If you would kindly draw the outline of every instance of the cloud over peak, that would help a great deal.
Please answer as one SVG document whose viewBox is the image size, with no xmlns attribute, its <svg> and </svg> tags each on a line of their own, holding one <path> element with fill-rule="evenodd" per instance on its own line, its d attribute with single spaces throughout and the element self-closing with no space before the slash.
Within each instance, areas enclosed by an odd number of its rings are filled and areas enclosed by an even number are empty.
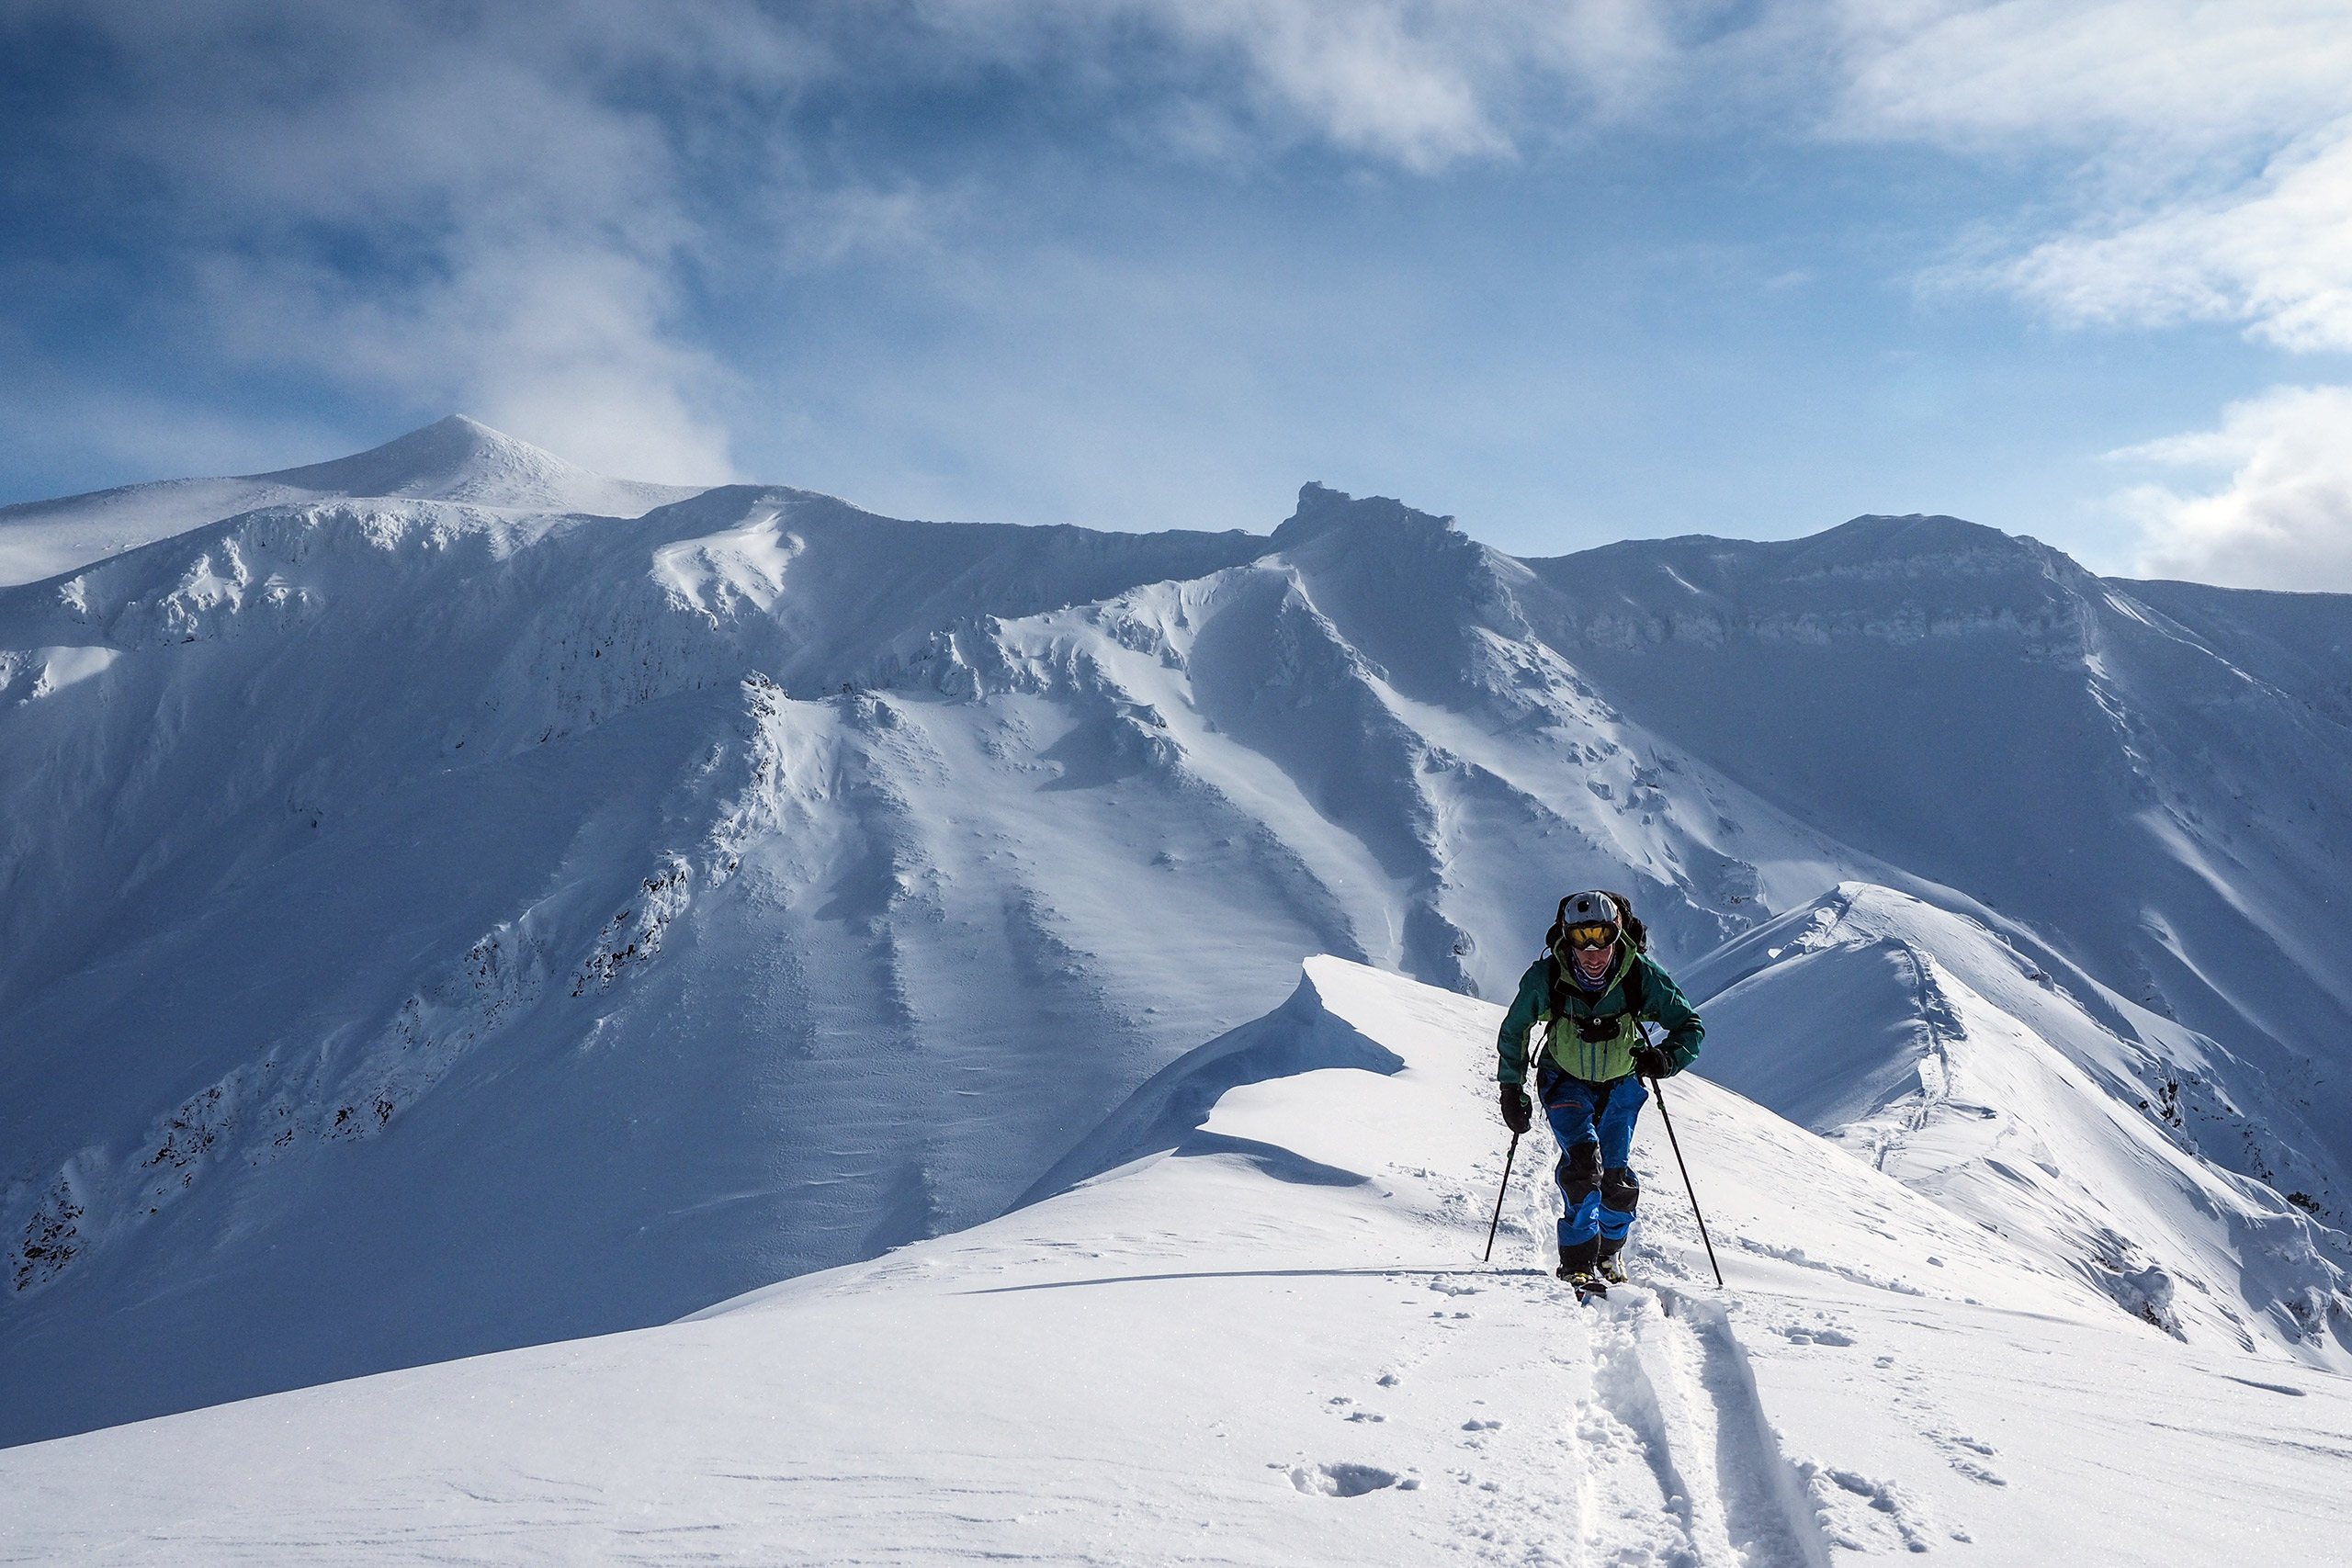
<svg viewBox="0 0 2352 1568">
<path fill-rule="evenodd" d="M 2154 483 L 2134 487 L 2117 499 L 2146 533 L 2138 574 L 2262 589 L 2352 592 L 2352 387 L 2278 387 L 2255 399 L 2229 405 L 2218 429 L 2173 436 L 2111 454 L 2114 457 L 2180 468 L 2232 470 L 2226 483 L 2215 491 L 2185 492 Z"/>
<path fill-rule="evenodd" d="M 1365 484 L 1517 468 L 1504 491 L 1537 527 L 1593 454 L 1629 494 L 1658 466 L 1802 412 L 1781 388 L 1789 370 L 1815 379 L 1809 441 L 1832 448 L 1858 426 L 1824 411 L 1885 362 L 1916 367 L 1873 409 L 1909 409 L 1906 438 L 1925 442 L 1970 384 L 1890 310 L 1819 314 L 1816 300 L 1959 270 L 1973 296 L 2116 332 L 2229 322 L 2252 355 L 2352 346 L 2352 0 L 524 0 L 322 7 L 282 0 L 181 0 L 166 6 L 26 0 L 0 10 L 0 40 L 34 90 L 0 101 L 1 348 L 34 367 L 0 399 L 23 451 L 67 431 L 85 456 L 14 470 L 19 494 L 54 470 L 183 467 L 193 429 L 259 463 L 460 405 L 590 468 L 695 483 L 808 459 L 800 477 L 963 515 L 985 506 L 1078 518 L 1227 505 L 1275 471 L 1357 461 Z M 2181 416 L 2061 438 L 2074 495 L 2102 488 L 2094 455 Z M 1871 447 L 1834 482 L 1941 487 Z M 1727 421 L 1630 454 L 1628 426 L 1676 424 L 1702 405 Z M 1184 494 L 1138 504 L 1133 470 L 1155 451 Z M 219 423 L 237 405 L 271 440 L 221 442 Z"/>
</svg>

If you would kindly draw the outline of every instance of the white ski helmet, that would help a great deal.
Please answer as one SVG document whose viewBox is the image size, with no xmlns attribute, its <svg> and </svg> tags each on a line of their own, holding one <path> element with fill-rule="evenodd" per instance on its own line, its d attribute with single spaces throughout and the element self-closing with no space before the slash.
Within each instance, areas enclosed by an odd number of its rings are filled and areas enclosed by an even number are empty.
<svg viewBox="0 0 2352 1568">
<path fill-rule="evenodd" d="M 1623 913 L 1614 899 L 1605 892 L 1594 890 L 1572 894 L 1561 901 L 1557 922 L 1564 928 L 1581 924 L 1604 923 L 1623 928 Z"/>
</svg>

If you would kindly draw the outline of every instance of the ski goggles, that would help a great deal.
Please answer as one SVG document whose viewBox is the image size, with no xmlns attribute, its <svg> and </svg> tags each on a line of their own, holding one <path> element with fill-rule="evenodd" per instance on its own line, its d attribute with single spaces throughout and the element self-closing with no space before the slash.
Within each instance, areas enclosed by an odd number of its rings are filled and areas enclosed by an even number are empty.
<svg viewBox="0 0 2352 1568">
<path fill-rule="evenodd" d="M 1592 922 L 1570 926 L 1564 934 L 1566 946 L 1576 950 L 1599 949 L 1611 945 L 1617 938 L 1618 929 L 1615 925 L 1603 922 Z"/>
</svg>

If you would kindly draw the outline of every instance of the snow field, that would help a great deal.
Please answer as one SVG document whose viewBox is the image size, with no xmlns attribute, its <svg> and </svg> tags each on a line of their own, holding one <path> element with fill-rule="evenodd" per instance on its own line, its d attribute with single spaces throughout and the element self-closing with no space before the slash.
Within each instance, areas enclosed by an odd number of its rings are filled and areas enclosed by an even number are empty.
<svg viewBox="0 0 2352 1568">
<path fill-rule="evenodd" d="M 1487 1078 L 1497 1008 L 1332 959 L 1314 959 L 1294 1000 L 1254 1038 L 1261 1064 L 1282 1032 L 1292 1070 L 1223 1089 L 1204 1118 L 1071 1189 L 972 1230 L 751 1293 L 677 1324 L 299 1391 L 0 1452 L 0 1561 L 57 1562 L 821 1562 L 1807 1564 L 1929 1551 L 1979 1563 L 2260 1562 L 2246 1548 L 2322 1553 L 2342 1522 L 2337 1483 L 2352 1436 L 2348 1380 L 2196 1352 L 2121 1314 L 2088 1286 L 2018 1269 L 1980 1232 L 1850 1156 L 1690 1074 L 1667 1085 L 1733 1287 L 1713 1291 L 1654 1117 L 1645 1117 L 1637 1285 L 1588 1309 L 1552 1279 L 1543 1138 L 1524 1140 L 1495 1266 L 1476 1261 L 1503 1154 Z M 1230 1070 L 1234 1053 L 1207 1047 L 1162 1077 Z M 1391 1071 L 1317 1064 L 1388 1058 Z"/>
</svg>

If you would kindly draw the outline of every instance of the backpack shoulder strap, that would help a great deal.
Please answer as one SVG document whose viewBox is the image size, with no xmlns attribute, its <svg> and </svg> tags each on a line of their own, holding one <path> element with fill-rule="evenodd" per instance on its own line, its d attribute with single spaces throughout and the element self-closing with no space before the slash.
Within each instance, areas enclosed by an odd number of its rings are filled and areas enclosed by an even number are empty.
<svg viewBox="0 0 2352 1568">
<path fill-rule="evenodd" d="M 1636 952 L 1621 984 L 1628 1012 L 1638 1022 L 1645 1010 L 1645 1000 L 1644 987 L 1644 958 Z"/>
</svg>

